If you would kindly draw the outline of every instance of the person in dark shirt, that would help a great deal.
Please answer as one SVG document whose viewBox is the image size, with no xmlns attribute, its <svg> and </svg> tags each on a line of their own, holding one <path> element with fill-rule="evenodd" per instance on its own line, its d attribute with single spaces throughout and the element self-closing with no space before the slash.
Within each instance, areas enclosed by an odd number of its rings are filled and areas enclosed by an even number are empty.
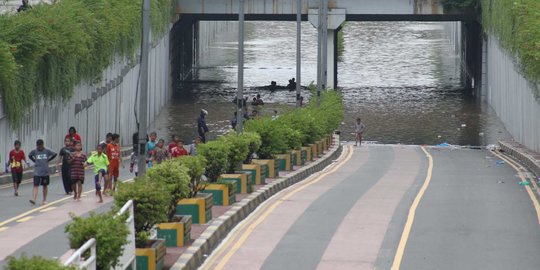
<svg viewBox="0 0 540 270">
<path fill-rule="evenodd" d="M 61 168 L 61 172 L 64 190 L 67 195 L 71 194 L 72 190 L 72 182 L 71 177 L 70 164 L 68 161 L 75 149 L 72 145 L 74 145 L 70 137 L 64 139 L 64 147 L 60 150 L 59 155 L 62 158 L 58 160 L 57 166 L 57 170 L 61 162 L 62 163 Z"/>
<path fill-rule="evenodd" d="M 18 11 L 19 13 L 23 11 L 25 11 L 29 9 L 31 9 L 31 7 L 28 3 L 28 0 L 22 0 L 22 5 L 17 9 L 17 13 Z"/>
<path fill-rule="evenodd" d="M 208 113 L 209 112 L 203 109 L 200 114 L 200 115 L 197 120 L 197 127 L 199 136 L 200 136 L 203 143 L 206 143 L 206 134 L 209 130 L 207 126 L 205 121 L 205 117 Z"/>
</svg>

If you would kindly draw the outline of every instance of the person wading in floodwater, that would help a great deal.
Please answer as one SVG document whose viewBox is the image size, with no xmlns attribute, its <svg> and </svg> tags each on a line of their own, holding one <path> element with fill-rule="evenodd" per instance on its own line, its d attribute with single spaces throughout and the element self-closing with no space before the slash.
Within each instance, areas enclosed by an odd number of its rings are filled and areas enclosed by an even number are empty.
<svg viewBox="0 0 540 270">
<path fill-rule="evenodd" d="M 205 117 L 207 114 L 208 116 L 208 111 L 202 109 L 200 115 L 197 120 L 197 125 L 198 133 L 203 143 L 206 143 L 206 134 L 209 130 L 206 124 Z"/>
<path fill-rule="evenodd" d="M 356 120 L 355 127 L 356 139 L 355 146 L 361 146 L 363 135 L 363 134 L 367 129 L 367 127 L 362 123 L 360 118 L 357 118 Z"/>
</svg>

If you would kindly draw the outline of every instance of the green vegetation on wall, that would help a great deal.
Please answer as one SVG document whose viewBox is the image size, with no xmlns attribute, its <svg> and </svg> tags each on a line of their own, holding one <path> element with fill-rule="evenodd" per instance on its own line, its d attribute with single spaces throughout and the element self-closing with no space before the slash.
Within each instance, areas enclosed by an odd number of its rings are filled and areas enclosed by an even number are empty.
<svg viewBox="0 0 540 270">
<path fill-rule="evenodd" d="M 19 14 L 0 16 L 0 93 L 3 97 L 3 104 L 8 118 L 13 125 L 18 126 L 26 112 L 34 108 L 33 103 L 41 99 L 50 100 L 60 99 L 67 100 L 73 95 L 75 85 L 82 81 L 93 82 L 100 78 L 102 71 L 112 63 L 115 56 L 126 57 L 133 60 L 140 43 L 141 29 L 141 1 L 125 0 L 71 0 L 69 1 L 60 1 L 52 5 L 40 5 Z M 171 17 L 173 0 L 156 0 L 151 2 L 151 19 L 153 36 L 155 41 L 167 32 Z"/>
<path fill-rule="evenodd" d="M 536 0 L 482 0 L 482 21 L 484 29 L 498 37 L 502 46 L 513 54 L 518 57 L 521 69 L 526 78 L 536 83 L 540 83 L 540 1 Z"/>
<path fill-rule="evenodd" d="M 471 7 L 478 2 L 476 1 L 478 0 L 441 0 L 441 2 L 442 6 L 446 9 L 456 9 L 467 8 Z"/>
</svg>

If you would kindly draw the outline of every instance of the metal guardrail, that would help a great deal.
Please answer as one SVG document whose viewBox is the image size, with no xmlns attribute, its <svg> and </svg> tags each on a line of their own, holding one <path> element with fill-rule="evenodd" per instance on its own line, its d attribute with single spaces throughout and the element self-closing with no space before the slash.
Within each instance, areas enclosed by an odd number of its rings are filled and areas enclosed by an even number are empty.
<svg viewBox="0 0 540 270">
<path fill-rule="evenodd" d="M 129 199 L 115 216 L 119 216 L 129 212 L 129 215 L 126 221 L 126 224 L 130 233 L 129 233 L 127 238 L 128 242 L 124 247 L 122 256 L 120 257 L 119 264 L 113 270 L 123 270 L 129 268 L 131 265 L 131 269 L 136 269 L 136 264 L 135 266 L 136 261 L 135 234 L 134 212 L 133 201 Z"/>
<path fill-rule="evenodd" d="M 134 214 L 133 201 L 129 199 L 115 216 L 116 217 L 129 213 L 129 215 L 126 221 L 126 226 L 128 227 L 129 233 L 127 237 L 128 243 L 123 248 L 123 253 L 119 260 L 118 264 L 113 270 L 124 270 L 131 267 L 131 269 L 136 269 L 136 254 L 135 241 Z M 64 266 L 74 266 L 78 269 L 96 270 L 97 261 L 96 248 L 96 240 L 93 238 L 89 240 L 64 262 Z M 83 255 L 89 248 L 91 251 L 91 257 L 83 259 Z"/>
<path fill-rule="evenodd" d="M 97 257 L 96 252 L 96 240 L 93 238 L 89 240 L 69 257 L 64 264 L 64 266 L 74 266 L 78 269 L 96 270 Z M 90 248 L 91 253 L 90 257 L 83 260 L 82 259 L 83 254 Z"/>
</svg>

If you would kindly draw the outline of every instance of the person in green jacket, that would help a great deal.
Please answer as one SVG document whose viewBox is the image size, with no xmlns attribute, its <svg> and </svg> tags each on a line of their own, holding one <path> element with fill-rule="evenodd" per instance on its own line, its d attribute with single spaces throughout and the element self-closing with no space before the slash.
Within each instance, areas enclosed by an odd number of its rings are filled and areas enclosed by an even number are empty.
<svg viewBox="0 0 540 270">
<path fill-rule="evenodd" d="M 107 155 L 103 151 L 101 145 L 97 145 L 96 152 L 93 152 L 86 162 L 94 165 L 95 179 L 95 184 L 96 194 L 99 198 L 98 204 L 103 202 L 101 190 L 101 178 L 105 183 L 107 179 L 107 169 L 109 165 L 109 161 Z"/>
</svg>

